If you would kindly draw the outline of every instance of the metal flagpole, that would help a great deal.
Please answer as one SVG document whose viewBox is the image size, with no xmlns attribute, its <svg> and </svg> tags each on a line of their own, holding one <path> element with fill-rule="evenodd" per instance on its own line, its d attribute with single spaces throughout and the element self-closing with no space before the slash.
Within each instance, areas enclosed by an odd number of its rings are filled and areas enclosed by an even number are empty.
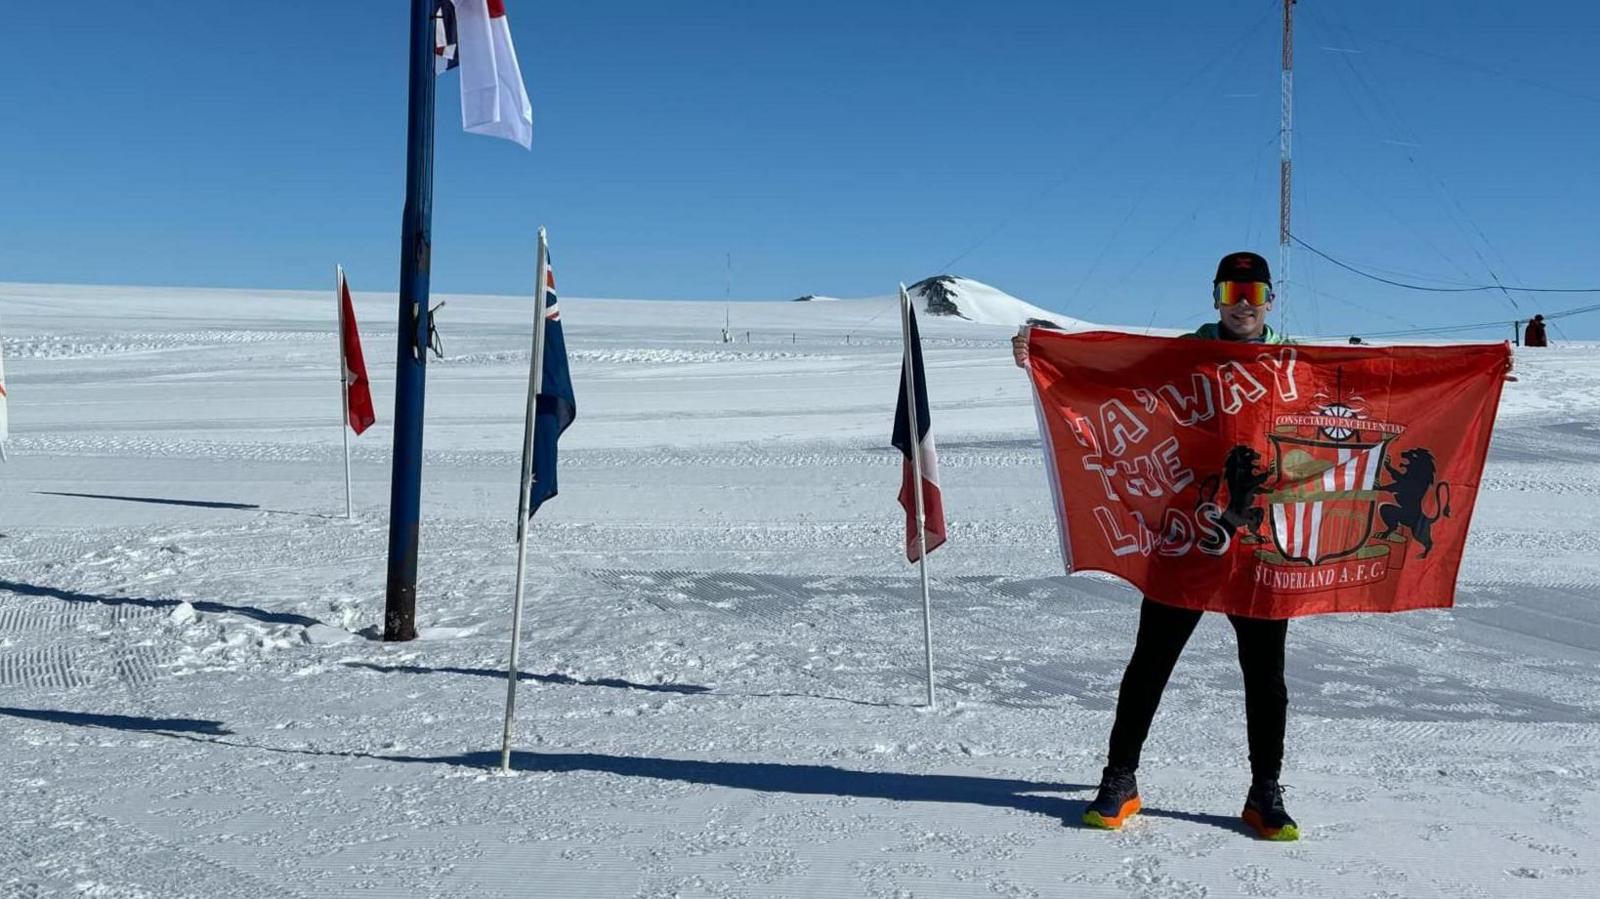
<svg viewBox="0 0 1600 899">
<path fill-rule="evenodd" d="M 1290 224 L 1293 103 L 1293 6 L 1297 0 L 1284 0 L 1283 21 L 1280 126 L 1280 199 L 1279 272 L 1276 293 L 1280 322 L 1286 321 L 1286 298 L 1290 264 L 1291 236 Z"/>
<path fill-rule="evenodd" d="M 346 341 L 346 323 L 344 319 L 344 308 L 345 276 L 341 265 L 336 265 L 336 298 L 338 329 L 339 369 L 340 373 L 342 418 L 340 428 L 343 441 L 345 477 L 346 519 L 350 519 L 352 515 L 351 469 L 349 439 L 349 371 Z"/>
<path fill-rule="evenodd" d="M 419 541 L 426 354 L 429 346 L 429 284 L 431 261 L 431 218 L 435 81 L 433 0 L 411 0 L 409 67 L 409 97 L 406 201 L 403 216 L 393 453 L 384 632 L 384 641 L 408 641 L 416 638 L 415 609 Z"/>
<path fill-rule="evenodd" d="M 927 694 L 927 707 L 935 708 L 931 623 L 931 607 L 927 561 L 927 552 L 920 428 L 916 399 L 916 389 L 910 328 L 911 304 L 904 283 L 899 286 L 903 337 L 903 366 L 905 373 L 904 388 L 909 420 L 915 508 L 923 613 Z"/>
<path fill-rule="evenodd" d="M 523 444 L 523 456 L 518 507 L 517 557 L 507 691 L 501 758 L 501 770 L 509 772 L 516 689 L 519 671 L 519 653 L 524 592 L 530 497 L 533 471 L 533 458 L 536 427 L 537 397 L 542 388 L 542 375 L 546 318 L 546 294 L 548 279 L 548 260 L 545 228 L 538 231 L 536 303 L 536 317 L 534 326 Z"/>
</svg>

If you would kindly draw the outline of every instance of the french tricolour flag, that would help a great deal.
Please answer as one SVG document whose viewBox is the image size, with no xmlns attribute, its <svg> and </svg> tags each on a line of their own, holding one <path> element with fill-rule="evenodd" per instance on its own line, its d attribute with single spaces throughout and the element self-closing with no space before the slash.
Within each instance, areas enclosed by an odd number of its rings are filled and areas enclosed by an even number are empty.
<svg viewBox="0 0 1600 899">
<path fill-rule="evenodd" d="M 463 127 L 468 132 L 509 139 L 527 148 L 531 146 L 532 112 L 513 44 L 503 0 L 435 0 L 436 73 L 459 67 Z"/>
<path fill-rule="evenodd" d="M 931 552 L 946 541 L 946 529 L 939 479 L 935 442 L 932 433 L 920 341 L 914 311 L 908 309 L 908 342 L 918 435 L 917 445 L 920 459 L 926 550 Z M 906 549 L 908 560 L 916 561 L 922 556 L 916 518 L 916 477 L 913 461 L 912 422 L 908 411 L 906 365 L 903 360 L 892 442 L 903 454 L 902 485 L 898 498 L 906 513 Z"/>
</svg>

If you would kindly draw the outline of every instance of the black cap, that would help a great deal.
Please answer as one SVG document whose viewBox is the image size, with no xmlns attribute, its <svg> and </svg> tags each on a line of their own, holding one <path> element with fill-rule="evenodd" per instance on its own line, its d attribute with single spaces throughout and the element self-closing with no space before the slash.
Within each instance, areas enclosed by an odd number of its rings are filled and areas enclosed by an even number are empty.
<svg viewBox="0 0 1600 899">
<path fill-rule="evenodd" d="M 1220 260 L 1214 282 L 1264 282 L 1270 284 L 1272 280 L 1267 261 L 1258 254 L 1251 252 L 1237 252 L 1226 255 Z"/>
</svg>

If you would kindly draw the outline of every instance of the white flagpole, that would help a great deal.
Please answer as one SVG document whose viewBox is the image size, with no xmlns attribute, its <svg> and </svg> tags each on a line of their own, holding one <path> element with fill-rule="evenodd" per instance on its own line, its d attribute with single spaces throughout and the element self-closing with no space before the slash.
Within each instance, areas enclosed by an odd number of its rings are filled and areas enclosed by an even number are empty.
<svg viewBox="0 0 1600 899">
<path fill-rule="evenodd" d="M 349 439 L 349 371 L 346 352 L 345 337 L 346 332 L 343 297 L 346 286 L 342 265 L 336 265 L 336 301 L 338 328 L 339 369 L 340 373 L 342 417 L 340 427 L 343 443 L 345 477 L 346 519 L 350 519 L 352 515 L 351 469 Z"/>
<path fill-rule="evenodd" d="M 903 282 L 900 286 L 900 298 L 903 338 L 903 366 L 905 373 L 904 390 L 910 425 L 911 458 L 913 466 L 915 514 L 919 552 L 919 565 L 922 595 L 927 687 L 927 707 L 936 708 L 934 686 L 929 579 L 926 559 L 927 555 L 926 525 L 924 508 L 920 429 L 916 399 L 915 379 L 910 328 L 911 314 L 911 302 Z"/>
<path fill-rule="evenodd" d="M 529 509 L 536 424 L 537 397 L 542 387 L 542 367 L 546 321 L 546 287 L 548 280 L 548 258 L 545 228 L 541 227 L 538 232 L 535 301 L 536 315 L 534 327 L 525 421 L 517 532 L 517 557 L 507 691 L 501 758 L 501 771 L 510 771 L 511 744 L 517 682 L 519 671 L 519 653 L 524 592 Z"/>
</svg>

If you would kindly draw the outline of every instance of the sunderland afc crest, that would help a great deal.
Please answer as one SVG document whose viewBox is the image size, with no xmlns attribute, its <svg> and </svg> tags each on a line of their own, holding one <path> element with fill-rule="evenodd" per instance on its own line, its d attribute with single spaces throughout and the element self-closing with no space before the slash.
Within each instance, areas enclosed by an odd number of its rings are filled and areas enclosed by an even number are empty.
<svg viewBox="0 0 1600 899">
<path fill-rule="evenodd" d="M 1330 401 L 1324 396 L 1310 412 L 1277 416 L 1268 435 L 1271 461 L 1262 466 L 1259 452 L 1248 446 L 1235 446 L 1225 461 L 1223 477 L 1230 497 L 1221 519 L 1248 545 L 1254 545 L 1258 582 L 1282 592 L 1313 592 L 1390 579 L 1386 575 L 1403 567 L 1412 542 L 1419 547 L 1418 559 L 1426 559 L 1433 546 L 1432 525 L 1449 513 L 1449 483 L 1435 483 L 1435 461 L 1429 449 L 1413 446 L 1395 455 L 1394 446 L 1406 426 L 1369 417 L 1359 396 Z"/>
<path fill-rule="evenodd" d="M 1285 559 L 1314 566 L 1359 552 L 1370 539 L 1380 494 L 1376 488 L 1390 436 L 1379 435 L 1374 439 L 1355 439 L 1365 434 L 1340 424 L 1336 431 L 1355 431 L 1348 440 L 1309 439 L 1292 434 L 1276 433 L 1270 434 L 1278 480 L 1266 497 L 1270 523 L 1270 536 L 1278 554 Z"/>
</svg>

